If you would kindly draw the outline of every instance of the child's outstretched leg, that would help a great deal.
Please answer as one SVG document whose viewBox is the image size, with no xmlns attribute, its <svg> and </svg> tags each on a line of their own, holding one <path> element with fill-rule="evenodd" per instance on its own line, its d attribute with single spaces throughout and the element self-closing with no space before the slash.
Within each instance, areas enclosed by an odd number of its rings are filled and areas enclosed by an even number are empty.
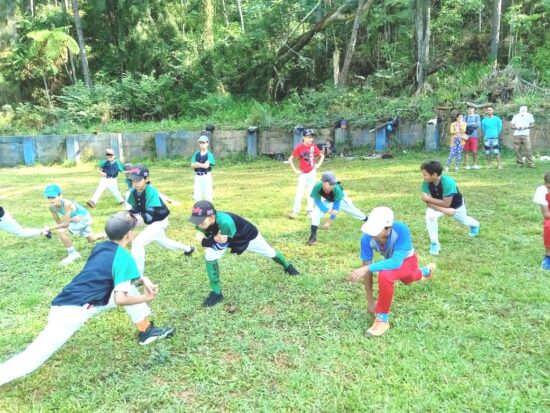
<svg viewBox="0 0 550 413">
<path fill-rule="evenodd" d="M 259 234 L 249 243 L 247 250 L 271 259 L 276 262 L 284 268 L 285 272 L 291 275 L 298 275 L 299 273 L 293 266 L 291 263 L 289 263 L 281 252 L 271 247 L 263 237 L 261 233 L 257 233 Z"/>
</svg>

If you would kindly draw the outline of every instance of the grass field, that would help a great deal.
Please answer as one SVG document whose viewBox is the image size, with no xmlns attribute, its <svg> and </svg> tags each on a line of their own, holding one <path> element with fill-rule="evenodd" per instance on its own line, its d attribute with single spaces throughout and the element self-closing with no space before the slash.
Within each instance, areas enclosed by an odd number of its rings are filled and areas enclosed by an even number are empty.
<svg viewBox="0 0 550 413">
<path fill-rule="evenodd" d="M 349 271 L 359 266 L 360 222 L 346 216 L 339 217 L 329 232 L 320 230 L 316 247 L 305 246 L 310 226 L 304 214 L 297 221 L 288 220 L 296 183 L 288 165 L 266 159 L 240 164 L 219 162 L 214 175 L 216 208 L 234 212 L 254 221 L 270 244 L 281 249 L 302 273 L 300 277 L 287 277 L 276 263 L 249 253 L 238 257 L 226 253 L 220 263 L 225 303 L 206 310 L 200 306 L 209 289 L 201 249 L 189 259 L 153 245 L 147 249 L 146 274 L 160 285 L 160 296 L 151 303 L 157 325 L 173 325 L 178 331 L 173 338 L 142 347 L 137 344 L 136 331 L 123 310 L 115 309 L 91 320 L 39 370 L 0 389 L 0 412 L 53 411 L 57 412 L 302 411 L 331 412 L 369 411 L 532 412 L 549 411 L 549 344 L 550 276 L 539 269 L 543 255 L 541 215 L 531 198 L 546 169 L 542 164 L 535 170 L 516 168 L 510 155 L 503 169 L 453 172 L 471 215 L 481 222 L 480 238 L 469 239 L 466 228 L 447 218 L 440 219 L 441 256 L 435 258 L 439 269 L 433 281 L 396 286 L 390 331 L 380 339 L 365 339 L 363 334 L 373 321 L 367 313 L 362 286 L 344 281 Z M 67 254 L 58 239 L 18 239 L 2 232 L 0 236 L 0 362 L 25 348 L 44 327 L 51 300 L 82 267 L 84 260 L 63 268 L 58 262 Z M 356 205 L 367 212 L 377 205 L 392 206 L 398 219 L 409 225 L 421 265 L 432 261 L 424 219 L 425 208 L 419 197 L 420 176 L 419 165 L 427 154 L 407 154 L 392 160 L 329 160 L 322 168 L 334 170 Z M 53 166 L 0 170 L 1 203 L 22 225 L 43 227 L 51 222 L 41 190 L 52 181 L 61 184 L 67 197 L 84 205 L 99 181 L 93 164 L 72 167 Z M 183 203 L 171 209 L 169 236 L 192 245 L 194 230 L 186 221 L 192 204 L 192 173 L 184 161 L 150 164 L 154 186 Z M 118 209 L 107 191 L 93 211 L 95 231 L 101 230 L 106 218 Z M 74 242 L 84 257 L 93 248 L 82 238 Z M 233 315 L 223 310 L 232 301 L 239 308 Z"/>
</svg>

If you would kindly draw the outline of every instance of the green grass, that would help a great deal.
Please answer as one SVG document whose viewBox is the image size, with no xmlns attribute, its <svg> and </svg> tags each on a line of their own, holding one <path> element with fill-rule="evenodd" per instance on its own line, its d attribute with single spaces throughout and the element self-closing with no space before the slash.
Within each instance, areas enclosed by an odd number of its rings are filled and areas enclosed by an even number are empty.
<svg viewBox="0 0 550 413">
<path fill-rule="evenodd" d="M 318 246 L 305 246 L 310 226 L 304 217 L 293 222 L 286 218 L 294 199 L 295 179 L 287 164 L 266 160 L 217 166 L 214 177 L 216 207 L 243 215 L 255 223 L 272 246 L 279 247 L 303 274 L 291 279 L 272 261 L 247 253 L 239 257 L 226 254 L 221 261 L 222 281 L 226 302 L 208 310 L 200 306 L 209 289 L 201 250 L 190 259 L 152 245 L 147 248 L 146 272 L 162 288 L 159 298 L 151 303 L 157 324 L 177 327 L 174 338 L 144 347 L 137 345 L 135 331 L 124 311 L 118 308 L 94 318 L 42 367 L 30 375 L 0 388 L 0 412 L 255 411 L 315 411 L 330 412 L 375 411 L 526 412 L 549 411 L 549 277 L 538 268 L 543 255 L 541 214 L 530 200 L 546 169 L 516 169 L 510 156 L 506 157 L 504 170 L 463 171 L 458 174 L 458 185 L 466 200 L 469 213 L 481 222 L 480 238 L 469 239 L 466 228 L 449 219 L 440 219 L 441 256 L 434 258 L 440 268 L 432 282 L 396 286 L 390 332 L 380 339 L 364 339 L 363 333 L 373 321 L 367 313 L 362 286 L 345 282 L 348 272 L 359 265 L 360 222 L 343 215 L 328 232 L 320 230 Z M 83 265 L 83 261 L 64 269 L 57 263 L 66 253 L 58 240 L 18 239 L 0 232 L 1 265 L 0 270 L 0 361 L 24 349 L 45 325 L 50 301 Z M 419 198 L 420 164 L 427 154 L 409 153 L 392 160 L 331 160 L 322 168 L 334 170 L 356 205 L 366 211 L 383 204 L 394 208 L 397 218 L 410 226 L 421 265 L 430 262 L 423 204 Z M 25 226 L 43 226 L 51 222 L 41 192 L 46 183 L 60 183 L 68 197 L 84 203 L 94 191 L 98 176 L 91 164 L 68 168 L 61 166 L 1 169 L 2 205 Z M 150 164 L 154 184 L 171 197 L 183 201 L 182 207 L 173 207 L 168 236 L 192 244 L 193 229 L 186 219 L 191 206 L 192 174 L 186 165 Z M 101 230 L 105 219 L 117 209 L 114 199 L 106 192 L 93 212 L 95 230 Z M 85 257 L 93 248 L 80 238 L 74 242 Z M 239 306 L 234 315 L 223 311 L 229 301 Z"/>
</svg>

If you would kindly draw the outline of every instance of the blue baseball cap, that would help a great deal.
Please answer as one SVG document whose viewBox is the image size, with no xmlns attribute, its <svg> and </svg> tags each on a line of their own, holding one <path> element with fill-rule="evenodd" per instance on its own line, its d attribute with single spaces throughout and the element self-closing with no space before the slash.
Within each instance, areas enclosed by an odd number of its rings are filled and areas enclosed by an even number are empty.
<svg viewBox="0 0 550 413">
<path fill-rule="evenodd" d="M 302 133 L 304 137 L 309 135 L 316 136 L 316 134 L 314 130 L 309 128 L 305 128 Z"/>
<path fill-rule="evenodd" d="M 59 185 L 55 184 L 50 184 L 52 185 L 48 185 L 44 190 L 44 193 L 45 197 L 56 197 L 60 195 L 61 193 L 61 188 Z"/>
</svg>

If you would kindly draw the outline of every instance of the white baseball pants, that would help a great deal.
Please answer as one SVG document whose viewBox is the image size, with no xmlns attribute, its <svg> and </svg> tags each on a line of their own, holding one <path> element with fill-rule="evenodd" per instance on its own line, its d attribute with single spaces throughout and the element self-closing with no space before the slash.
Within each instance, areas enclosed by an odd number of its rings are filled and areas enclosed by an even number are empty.
<svg viewBox="0 0 550 413">
<path fill-rule="evenodd" d="M 366 214 L 359 210 L 346 195 L 340 202 L 340 207 L 339 211 L 347 214 L 359 220 L 365 220 Z M 315 205 L 313 209 L 312 220 L 311 224 L 315 226 L 319 226 L 322 214 L 324 215 L 319 208 Z M 333 203 L 323 198 L 322 203 L 330 210 L 332 209 Z"/>
<path fill-rule="evenodd" d="M 90 318 L 103 311 L 117 307 L 112 294 L 109 303 L 104 306 L 92 306 L 88 308 L 88 305 L 80 306 L 52 306 L 49 313 L 47 325 L 33 342 L 23 351 L 0 365 L 0 386 L 11 381 L 30 373 L 39 367 L 47 360 Z M 152 313 L 147 303 L 141 303 L 124 307 L 134 324 L 143 320 Z M 132 286 L 128 295 L 140 295 L 136 287 Z"/>
<path fill-rule="evenodd" d="M 4 210 L 4 215 L 0 219 L 0 229 L 18 237 L 26 238 L 29 237 L 38 236 L 42 234 L 42 230 L 35 228 L 24 228 L 12 217 L 10 213 Z"/>
<path fill-rule="evenodd" d="M 95 192 L 90 200 L 96 204 L 101 196 L 105 189 L 109 189 L 110 191 L 116 199 L 119 204 L 124 201 L 121 194 L 118 186 L 118 182 L 117 178 L 102 177 Z"/>
<path fill-rule="evenodd" d="M 146 226 L 135 238 L 132 242 L 131 254 L 135 260 L 141 276 L 143 277 L 145 260 L 145 246 L 152 242 L 156 242 L 163 247 L 172 250 L 189 251 L 191 247 L 174 240 L 170 239 L 166 236 L 165 230 L 168 225 L 168 217 L 161 221 L 156 221 Z"/>
<path fill-rule="evenodd" d="M 203 199 L 213 203 L 213 182 L 211 173 L 210 172 L 203 175 L 195 175 L 194 186 L 193 200 L 197 202 Z"/>
<path fill-rule="evenodd" d="M 270 258 L 274 258 L 276 255 L 274 248 L 270 246 L 259 231 L 257 237 L 252 240 L 249 244 L 246 250 L 257 254 L 264 257 Z M 205 261 L 214 261 L 220 259 L 223 255 L 227 249 L 220 250 L 216 250 L 209 247 L 205 249 Z"/>
<path fill-rule="evenodd" d="M 298 177 L 298 183 L 294 203 L 292 213 L 297 214 L 300 212 L 302 200 L 304 195 L 304 191 L 307 191 L 306 194 L 307 211 L 312 211 L 314 202 L 310 195 L 313 188 L 316 182 L 316 173 L 317 169 L 315 167 L 311 172 L 305 173 L 301 173 Z"/>
<path fill-rule="evenodd" d="M 426 216 L 426 223 L 429 236 L 431 243 L 439 243 L 438 234 L 438 220 L 444 213 L 431 208 L 427 208 L 425 218 Z M 473 218 L 467 215 L 466 206 L 464 204 L 460 207 L 455 210 L 455 214 L 451 217 L 461 224 L 466 226 L 471 227 L 479 226 L 479 222 Z"/>
</svg>

